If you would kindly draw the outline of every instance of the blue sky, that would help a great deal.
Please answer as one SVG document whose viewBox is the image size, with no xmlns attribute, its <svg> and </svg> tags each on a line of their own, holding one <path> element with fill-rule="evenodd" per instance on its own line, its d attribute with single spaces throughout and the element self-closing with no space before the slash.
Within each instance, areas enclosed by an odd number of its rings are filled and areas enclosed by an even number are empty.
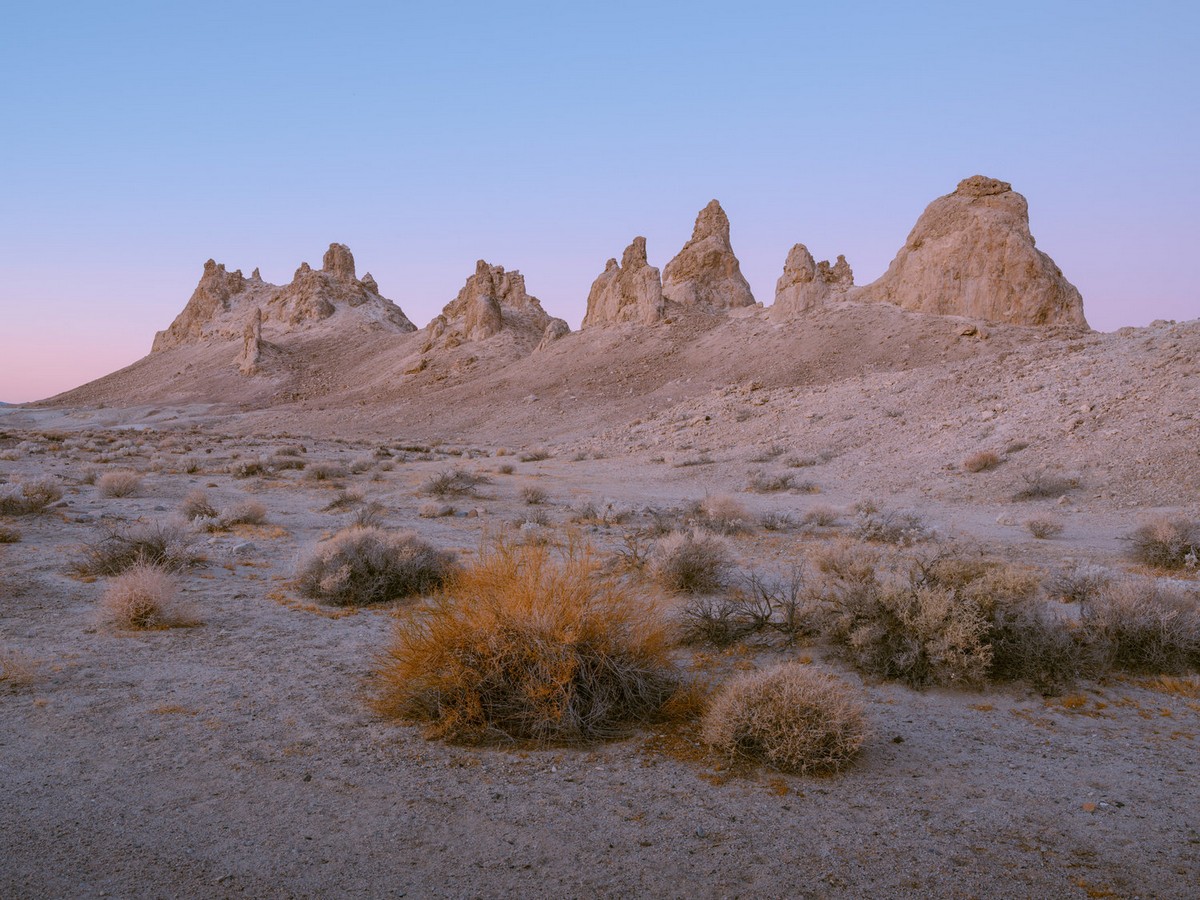
<svg viewBox="0 0 1200 900">
<path fill-rule="evenodd" d="M 0 39 L 0 158 L 5 183 L 0 225 L 0 399 L 18 401 L 48 395 L 134 361 L 183 306 L 209 256 L 284 283 L 302 259 L 316 264 L 329 241 L 346 242 L 391 298 L 422 326 L 452 298 L 479 258 L 520 270 L 548 310 L 578 325 L 591 281 L 636 233 L 647 235 L 651 262 L 662 267 L 689 235 L 696 212 L 712 197 L 720 198 L 732 220 L 734 245 L 757 298 L 769 304 L 788 247 L 803 240 L 819 258 L 845 252 L 862 284 L 882 273 L 926 203 L 975 172 L 1001 178 L 1029 197 L 1034 235 L 1083 293 L 1088 319 L 1099 329 L 1200 315 L 1191 263 L 1200 242 L 1200 53 L 1200 5 L 1180 3 L 828 4 L 410 4 L 44 3 L 8 10 Z"/>
</svg>

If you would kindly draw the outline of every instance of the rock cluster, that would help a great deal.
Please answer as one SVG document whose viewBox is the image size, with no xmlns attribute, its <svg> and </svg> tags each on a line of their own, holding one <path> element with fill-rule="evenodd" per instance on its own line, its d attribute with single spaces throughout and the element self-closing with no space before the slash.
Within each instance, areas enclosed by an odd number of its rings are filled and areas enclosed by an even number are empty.
<svg viewBox="0 0 1200 900">
<path fill-rule="evenodd" d="M 263 281 L 257 268 L 248 280 L 239 269 L 231 272 L 211 259 L 205 264 L 202 276 L 188 303 L 168 328 L 156 334 L 151 352 L 159 352 L 181 345 L 210 340 L 246 340 L 245 329 L 255 322 L 259 343 L 264 324 L 273 326 L 276 332 L 283 333 L 330 318 L 341 309 L 356 309 L 355 316 L 367 325 L 403 332 L 415 331 L 416 327 L 395 304 L 381 295 L 373 278 L 368 274 L 361 280 L 356 278 L 354 258 L 347 246 L 334 243 L 325 253 L 321 270 L 314 270 L 306 263 L 302 263 L 289 284 L 280 287 Z"/>
<path fill-rule="evenodd" d="M 783 274 L 777 281 L 774 304 L 771 309 L 772 318 L 791 318 L 819 306 L 845 298 L 853 283 L 853 273 L 844 256 L 840 254 L 832 267 L 827 260 L 816 262 L 805 244 L 796 243 L 790 251 L 785 262 Z"/>
<path fill-rule="evenodd" d="M 482 341 L 506 331 L 520 338 L 535 338 L 538 344 L 547 343 L 568 332 L 569 328 L 564 320 L 551 317 L 543 309 L 538 299 L 527 293 L 524 277 L 518 270 L 506 271 L 503 267 L 478 260 L 474 274 L 470 276 L 458 294 L 427 327 L 431 344 L 453 347 L 465 342 Z"/>
<path fill-rule="evenodd" d="M 663 270 L 662 294 L 667 299 L 684 305 L 701 305 L 716 309 L 723 309 L 753 306 L 755 301 L 730 242 L 730 226 L 728 218 L 718 201 L 714 199 L 698 214 L 691 238 Z"/>
<path fill-rule="evenodd" d="M 855 299 L 890 302 L 910 310 L 947 315 L 969 316 L 995 322 L 1023 325 L 1070 325 L 1086 327 L 1081 296 L 1049 256 L 1037 249 L 1029 228 L 1027 200 L 1004 182 L 978 175 L 962 180 L 953 193 L 934 200 L 919 218 L 906 241 L 883 276 L 857 293 Z"/>
<path fill-rule="evenodd" d="M 593 282 L 588 297 L 586 314 L 582 323 L 583 327 L 624 322 L 652 324 L 663 318 L 664 305 L 662 280 L 658 269 L 647 264 L 646 238 L 640 236 L 635 238 L 625 250 L 620 264 L 614 259 L 609 259 L 604 272 Z"/>
</svg>

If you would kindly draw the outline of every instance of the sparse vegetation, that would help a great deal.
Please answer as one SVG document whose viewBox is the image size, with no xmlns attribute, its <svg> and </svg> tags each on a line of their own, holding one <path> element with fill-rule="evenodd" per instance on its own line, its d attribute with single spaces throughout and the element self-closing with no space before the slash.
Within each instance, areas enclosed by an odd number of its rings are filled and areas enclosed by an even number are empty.
<svg viewBox="0 0 1200 900">
<path fill-rule="evenodd" d="M 541 461 L 550 458 L 551 454 L 546 448 L 537 447 L 539 448 L 532 448 L 523 452 L 518 455 L 518 461 L 525 462 Z"/>
<path fill-rule="evenodd" d="M 364 494 L 359 490 L 340 490 L 328 503 L 321 511 L 328 512 L 342 511 L 359 504 L 363 502 L 364 498 Z"/>
<path fill-rule="evenodd" d="M 1200 523 L 1183 517 L 1156 517 L 1139 526 L 1129 538 L 1134 559 L 1142 564 L 1168 570 L 1181 569 L 1196 569 L 1200 556 Z"/>
<path fill-rule="evenodd" d="M 699 503 L 695 511 L 698 515 L 700 524 L 709 529 L 724 534 L 735 534 L 749 530 L 752 517 L 743 504 L 731 495 L 719 494 L 705 498 Z"/>
<path fill-rule="evenodd" d="M 811 597 L 805 590 L 803 571 L 799 566 L 793 568 L 787 578 L 775 578 L 751 572 L 729 596 L 696 596 L 683 608 L 683 642 L 691 644 L 706 643 L 723 648 L 749 636 L 772 631 L 783 636 L 790 646 L 799 635 L 812 632 L 814 619 Z"/>
<path fill-rule="evenodd" d="M 1136 673 L 1174 675 L 1200 667 L 1200 592 L 1186 592 L 1178 587 L 1166 585 L 1154 579 L 1127 578 L 1109 584 L 1081 606 L 1081 619 L 1084 632 L 1107 668 Z"/>
<path fill-rule="evenodd" d="M 304 470 L 304 480 L 319 482 L 335 481 L 346 477 L 348 473 L 345 467 L 332 461 L 319 461 L 307 466 Z"/>
<path fill-rule="evenodd" d="M 132 496 L 140 490 L 142 486 L 141 476 L 137 472 L 130 470 L 113 470 L 99 476 L 96 483 L 100 496 L 108 498 L 120 498 Z"/>
<path fill-rule="evenodd" d="M 22 690 L 33 684 L 37 667 L 36 661 L 20 651 L 12 650 L 0 650 L 0 687 L 9 690 Z"/>
<path fill-rule="evenodd" d="M 15 528 L 0 523 L 0 544 L 8 544 L 19 543 L 22 538 L 21 532 Z"/>
<path fill-rule="evenodd" d="M 930 538 L 931 533 L 923 518 L 916 512 L 905 510 L 880 510 L 871 505 L 865 505 L 858 510 L 854 532 L 862 540 L 907 547 Z"/>
<path fill-rule="evenodd" d="M 1021 477 L 1021 486 L 1012 498 L 1017 501 L 1033 499 L 1055 498 L 1062 497 L 1071 490 L 1079 487 L 1079 479 L 1049 472 L 1043 469 L 1039 469 L 1034 471 L 1023 473 Z"/>
<path fill-rule="evenodd" d="M 487 482 L 486 476 L 461 469 L 451 469 L 442 471 L 426 480 L 421 489 L 423 493 L 439 497 L 471 495 L 475 493 L 476 487 Z"/>
<path fill-rule="evenodd" d="M 731 760 L 743 759 L 761 762 L 782 771 L 803 774 L 830 774 L 846 766 L 860 750 L 867 733 L 864 710 L 840 681 L 797 664 L 786 664 L 769 670 L 739 675 L 724 685 L 712 701 L 702 720 L 702 735 L 706 743 Z"/>
<path fill-rule="evenodd" d="M 0 485 L 0 515 L 17 516 L 39 513 L 62 498 L 64 490 L 55 482 L 45 478 L 16 484 Z"/>
<path fill-rule="evenodd" d="M 413 531 L 389 532 L 379 528 L 351 526 L 318 544 L 300 564 L 296 579 L 296 587 L 303 596 L 336 606 L 358 606 L 395 600 L 428 593 L 440 587 L 454 571 L 454 555 L 436 548 L 421 539 Z"/>
<path fill-rule="evenodd" d="M 535 486 L 527 486 L 521 489 L 520 495 L 523 502 L 528 505 L 542 505 L 547 499 L 547 493 L 539 487 Z"/>
<path fill-rule="evenodd" d="M 142 562 L 133 565 L 112 579 L 101 598 L 100 606 L 105 622 L 117 627 L 133 629 L 153 629 L 197 624 L 193 617 L 183 610 L 177 601 L 178 587 L 171 573 L 158 566 Z"/>
<path fill-rule="evenodd" d="M 770 493 L 796 490 L 798 486 L 794 475 L 786 473 L 770 474 L 762 470 L 756 470 L 751 473 L 748 479 L 746 490 L 758 493 Z M 812 488 L 816 487 L 810 482 L 804 482 L 805 492 L 815 492 Z"/>
<path fill-rule="evenodd" d="M 1045 539 L 1056 537 L 1064 531 L 1064 525 L 1060 519 L 1044 516 L 1040 516 L 1026 520 L 1025 525 L 1027 529 L 1034 538 Z"/>
<path fill-rule="evenodd" d="M 616 579 L 604 577 L 586 548 L 574 548 L 559 560 L 546 547 L 501 545 L 487 550 L 476 563 L 455 577 L 429 606 L 407 609 L 397 621 L 393 641 L 380 662 L 378 675 L 383 687 L 377 704 L 383 712 L 428 723 L 430 736 L 468 742 L 519 740 L 542 744 L 587 742 L 619 736 L 655 715 L 676 690 L 677 678 L 665 626 L 651 606 Z"/>
<path fill-rule="evenodd" d="M 712 593 L 721 589 L 734 565 L 728 543 L 721 538 L 697 529 L 672 532 L 658 540 L 650 558 L 650 568 L 654 577 L 667 589 L 692 594 Z"/>
<path fill-rule="evenodd" d="M 169 571 L 175 571 L 197 563 L 202 558 L 193 548 L 191 535 L 186 527 L 172 523 L 137 524 L 125 530 L 116 529 L 108 531 L 100 540 L 83 546 L 80 556 L 72 565 L 75 574 L 86 577 L 113 576 L 139 564 L 156 566 Z"/>
</svg>

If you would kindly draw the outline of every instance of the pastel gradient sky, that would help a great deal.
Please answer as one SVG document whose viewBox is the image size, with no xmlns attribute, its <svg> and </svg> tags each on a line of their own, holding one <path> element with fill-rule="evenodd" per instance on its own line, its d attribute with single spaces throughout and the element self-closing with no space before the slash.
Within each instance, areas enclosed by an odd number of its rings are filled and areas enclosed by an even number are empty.
<svg viewBox="0 0 1200 900">
<path fill-rule="evenodd" d="M 731 217 L 733 244 L 757 298 L 769 304 L 789 246 L 803 240 L 819 258 L 845 252 L 862 284 L 882 273 L 926 204 L 975 172 L 1007 180 L 1030 199 L 1033 234 L 1084 295 L 1086 315 L 1098 330 L 1200 316 L 1194 265 L 1200 243 L 1200 4 L 1192 2 L 814 3 L 400 3 L 44 2 L 9 5 L 0 34 L 0 401 L 27 401 L 66 389 L 137 360 L 187 301 L 207 257 L 285 283 L 301 260 L 316 264 L 331 240 L 349 244 L 359 264 L 421 326 L 451 300 L 479 257 L 522 271 L 547 310 L 579 325 L 591 281 L 636 233 L 647 236 L 651 263 L 662 267 L 689 236 L 697 210 L 717 196 Z"/>
</svg>

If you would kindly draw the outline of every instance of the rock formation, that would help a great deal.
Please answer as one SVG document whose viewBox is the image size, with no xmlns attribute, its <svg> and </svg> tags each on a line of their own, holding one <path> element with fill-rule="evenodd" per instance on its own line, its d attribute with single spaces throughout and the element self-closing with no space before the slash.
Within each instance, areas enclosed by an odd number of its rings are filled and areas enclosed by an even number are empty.
<svg viewBox="0 0 1200 900">
<path fill-rule="evenodd" d="M 771 311 L 772 318 L 786 319 L 802 314 L 811 309 L 846 297 L 848 291 L 853 285 L 853 273 L 843 254 L 838 256 L 836 263 L 832 265 L 826 260 L 817 263 L 805 245 L 797 243 L 791 249 L 785 262 L 783 274 L 777 281 L 775 299 Z"/>
<path fill-rule="evenodd" d="M 706 306 L 719 309 L 753 306 L 755 301 L 731 246 L 729 221 L 718 201 L 714 199 L 697 216 L 692 237 L 664 269 L 662 291 L 665 298 L 681 304 Z"/>
<path fill-rule="evenodd" d="M 659 269 L 648 265 L 646 251 L 646 238 L 639 236 L 626 248 L 620 264 L 614 259 L 608 260 L 605 270 L 594 282 L 589 292 L 586 313 L 582 323 L 583 327 L 622 322 L 633 322 L 641 324 L 651 324 L 663 318 L 663 289 Z"/>
<path fill-rule="evenodd" d="M 205 265 L 200 282 L 182 311 L 167 329 L 156 334 L 151 352 L 160 352 L 180 345 L 209 340 L 246 340 L 247 322 L 258 321 L 258 341 L 264 324 L 283 334 L 328 319 L 343 309 L 354 309 L 355 318 L 369 327 L 406 332 L 416 331 L 416 327 L 393 302 L 380 295 L 374 279 L 368 274 L 361 281 L 356 278 L 353 255 L 345 245 L 332 243 L 324 256 L 322 270 L 314 270 L 306 263 L 302 263 L 289 284 L 280 287 L 263 281 L 257 268 L 248 280 L 240 271 L 228 272 L 224 266 L 210 259 Z"/>
<path fill-rule="evenodd" d="M 978 175 L 962 180 L 953 193 L 936 199 L 926 208 L 884 275 L 857 293 L 856 299 L 890 302 L 914 311 L 981 318 L 988 321 L 1025 325 L 1073 325 L 1087 327 L 1081 296 L 1049 256 L 1037 249 L 1029 228 L 1027 200 L 1004 182 Z"/>
<path fill-rule="evenodd" d="M 501 266 L 478 260 L 474 274 L 470 276 L 458 294 L 428 326 L 431 342 L 439 342 L 445 346 L 455 346 L 464 342 L 485 340 L 504 331 L 529 340 L 543 341 L 552 325 L 553 331 L 564 333 L 570 329 L 563 320 L 551 317 L 542 308 L 539 300 L 527 293 L 524 277 L 518 270 L 507 271 Z"/>
<path fill-rule="evenodd" d="M 263 349 L 262 330 L 262 311 L 261 307 L 256 307 L 252 316 L 245 326 L 243 333 L 243 348 L 237 359 L 239 370 L 244 374 L 251 375 L 257 372 Z"/>
</svg>

